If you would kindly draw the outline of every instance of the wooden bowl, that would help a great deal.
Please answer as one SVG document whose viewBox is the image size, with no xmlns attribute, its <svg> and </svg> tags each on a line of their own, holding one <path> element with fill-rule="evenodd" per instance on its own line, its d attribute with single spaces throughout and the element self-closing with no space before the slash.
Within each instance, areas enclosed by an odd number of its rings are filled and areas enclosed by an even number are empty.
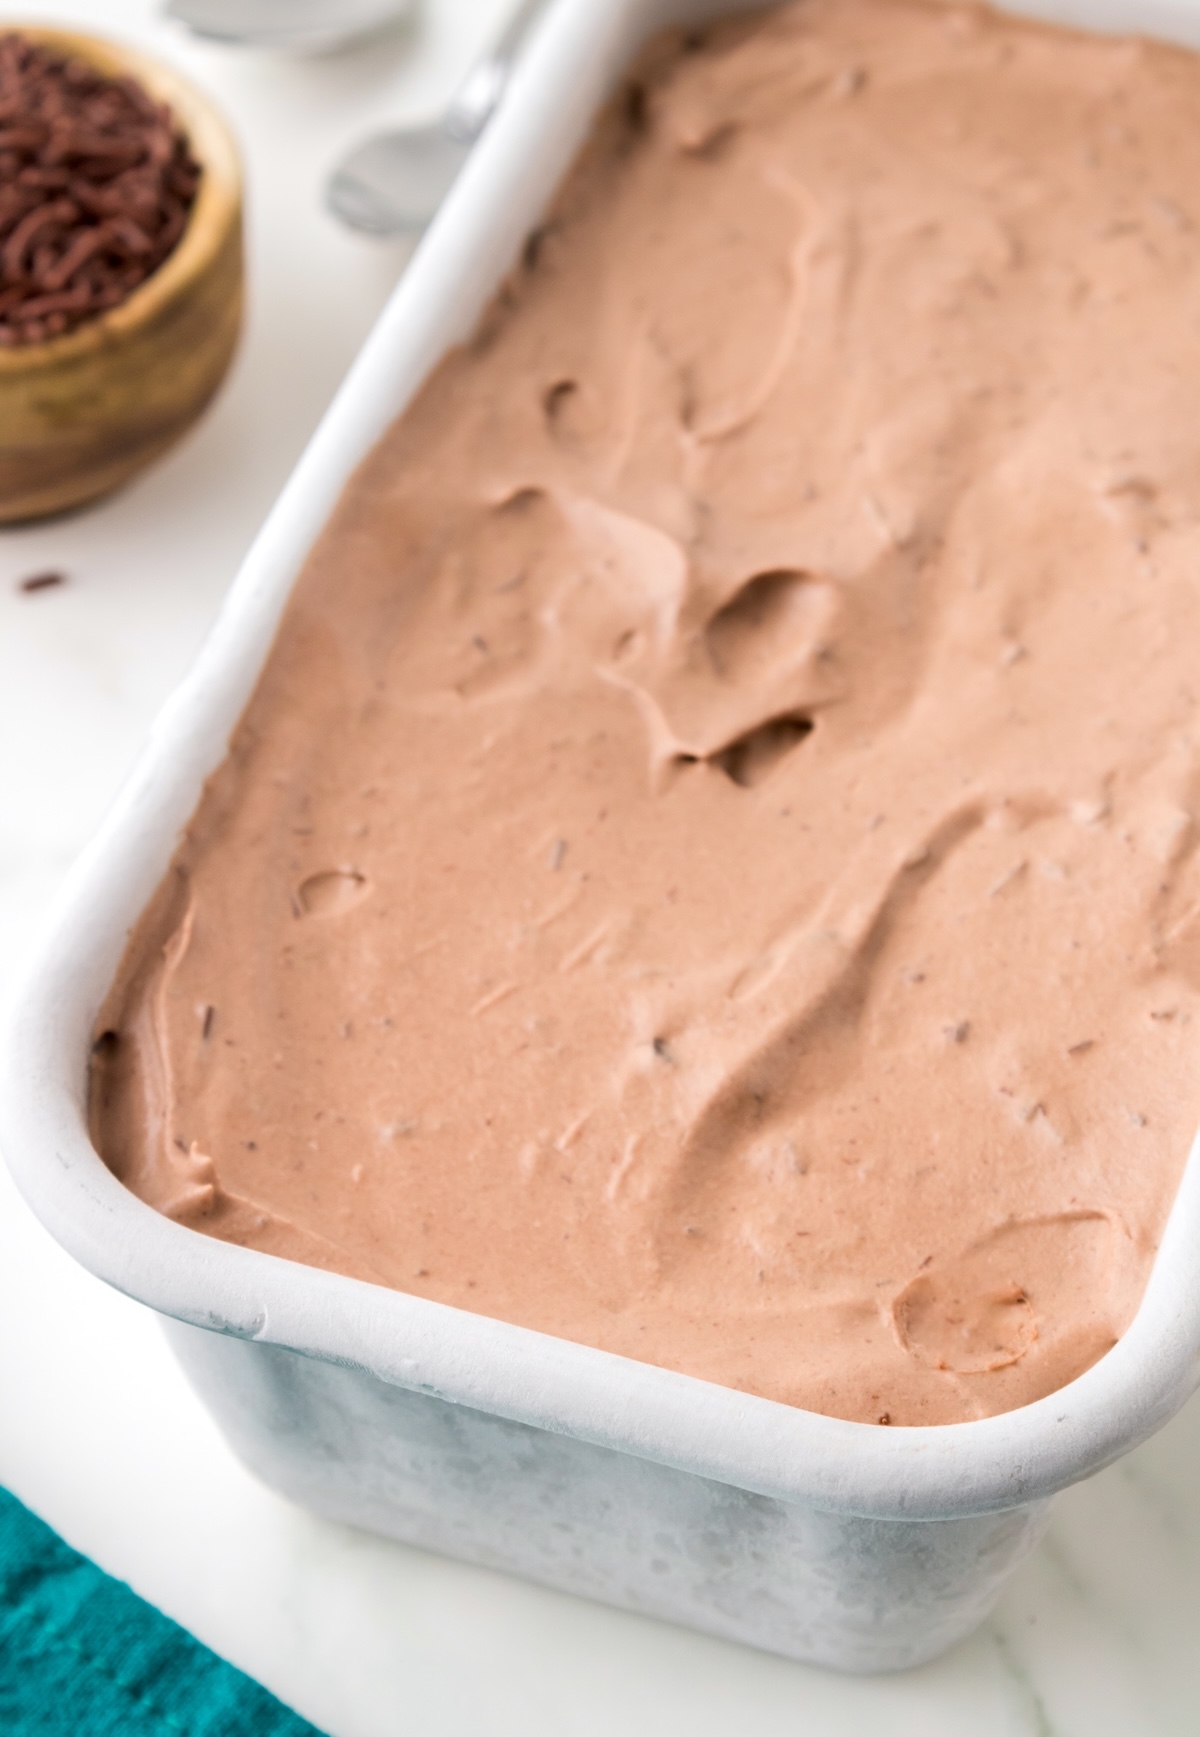
<svg viewBox="0 0 1200 1737">
<path fill-rule="evenodd" d="M 212 105 L 179 75 L 129 48 L 81 34 L 4 20 L 3 28 L 85 61 L 108 76 L 132 75 L 156 100 L 169 104 L 203 173 L 184 233 L 166 261 L 123 303 L 59 337 L 0 351 L 0 524 L 47 515 L 91 501 L 121 485 L 181 436 L 212 398 L 232 358 L 240 328 L 243 299 L 242 194 L 240 161 L 231 133 Z"/>
</svg>

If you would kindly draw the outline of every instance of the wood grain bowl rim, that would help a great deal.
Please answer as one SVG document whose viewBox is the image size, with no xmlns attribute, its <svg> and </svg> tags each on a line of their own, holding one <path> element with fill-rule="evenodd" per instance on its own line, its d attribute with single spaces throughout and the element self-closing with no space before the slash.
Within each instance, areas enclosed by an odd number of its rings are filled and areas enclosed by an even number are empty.
<svg viewBox="0 0 1200 1737">
<path fill-rule="evenodd" d="M 241 223 L 242 173 L 238 148 L 229 125 L 211 101 L 179 71 L 122 42 L 84 32 L 14 19 L 0 19 L 0 34 L 16 34 L 91 64 L 107 77 L 132 76 L 158 101 L 168 104 L 203 172 L 194 204 L 179 242 L 159 267 L 121 303 L 68 332 L 40 342 L 0 350 L 0 381 L 69 363 L 106 350 L 152 322 L 159 310 L 199 282 L 218 258 L 232 224 Z"/>
</svg>

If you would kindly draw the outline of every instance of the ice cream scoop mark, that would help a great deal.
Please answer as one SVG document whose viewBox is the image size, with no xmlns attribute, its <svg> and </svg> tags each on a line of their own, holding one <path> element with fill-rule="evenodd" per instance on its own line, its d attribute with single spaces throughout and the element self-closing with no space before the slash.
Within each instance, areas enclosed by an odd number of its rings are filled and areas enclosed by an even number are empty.
<svg viewBox="0 0 1200 1737">
<path fill-rule="evenodd" d="M 550 386 L 543 395 L 543 410 L 550 431 L 556 436 L 569 431 L 565 426 L 572 408 L 572 401 L 576 399 L 580 390 L 578 383 L 572 379 L 561 379 Z"/>
<path fill-rule="evenodd" d="M 297 915 L 322 917 L 341 914 L 357 905 L 370 892 L 370 884 L 365 876 L 353 869 L 336 869 L 317 873 L 306 878 L 300 885 L 294 907 L 298 904 Z"/>
<path fill-rule="evenodd" d="M 814 726 L 810 718 L 785 716 L 764 723 L 709 758 L 735 784 L 743 788 L 752 788 L 762 783 L 788 754 L 811 734 Z"/>
<path fill-rule="evenodd" d="M 620 104 L 621 112 L 629 133 L 635 137 L 641 136 L 649 127 L 649 106 L 646 88 L 640 81 L 630 80 L 621 93 Z"/>
<path fill-rule="evenodd" d="M 804 571 L 780 568 L 752 575 L 710 620 L 704 637 L 713 668 L 726 679 L 736 680 L 760 673 L 770 663 L 795 652 L 798 645 L 810 639 L 817 624 L 817 613 L 828 598 L 828 587 Z"/>
<path fill-rule="evenodd" d="M 522 261 L 526 270 L 531 273 L 537 269 L 547 242 L 553 234 L 556 226 L 550 222 L 536 227 L 527 234 L 522 253 Z"/>
<path fill-rule="evenodd" d="M 699 401 L 692 404 L 683 422 L 686 431 L 701 443 L 721 441 L 740 434 L 771 400 L 796 349 L 800 337 L 807 296 L 811 250 L 816 233 L 817 208 L 811 194 L 786 173 L 767 169 L 762 177 L 777 192 L 783 195 L 801 216 L 800 234 L 788 253 L 785 269 L 787 287 L 784 305 L 776 326 L 774 343 L 758 377 L 749 388 L 713 402 L 706 392 L 703 407 Z"/>
<path fill-rule="evenodd" d="M 1003 1369 L 1020 1360 L 1039 1338 L 1051 1344 L 1082 1307 L 1097 1317 L 1099 1335 L 1107 1339 L 1106 1298 L 1115 1264 L 1128 1246 L 1128 1233 L 1106 1213 L 1071 1202 L 1068 1210 L 1044 1218 L 1006 1221 L 958 1254 L 935 1265 L 928 1261 L 893 1302 L 892 1323 L 899 1343 L 924 1366 L 970 1376 Z"/>
<path fill-rule="evenodd" d="M 494 510 L 499 516 L 520 515 L 530 512 L 544 500 L 544 490 L 533 486 L 522 486 L 512 490 L 496 502 Z"/>
<path fill-rule="evenodd" d="M 922 867 L 905 869 L 894 863 L 868 903 L 842 914 L 838 923 L 816 923 L 802 932 L 807 947 L 824 940 L 830 943 L 800 1005 L 776 1025 L 716 1081 L 689 1126 L 676 1172 L 675 1191 L 680 1198 L 692 1197 L 724 1175 L 726 1155 L 742 1146 L 747 1125 L 787 1110 L 795 1101 L 795 1091 L 802 1077 L 804 1051 L 825 1032 L 846 1033 L 854 1029 L 876 983 L 880 961 L 917 900 L 951 854 L 980 827 L 985 814 L 973 801 L 951 812 L 930 832 L 928 858 Z M 775 1091 L 774 1105 L 768 1111 L 764 1097 L 768 1089 Z M 780 949 L 784 961 L 792 949 Z"/>
<path fill-rule="evenodd" d="M 1037 1321 L 1024 1289 L 1014 1282 L 980 1292 L 959 1293 L 929 1276 L 914 1280 L 895 1305 L 894 1316 L 901 1343 L 918 1361 L 936 1369 L 964 1374 L 982 1374 L 1009 1367 L 1023 1357 L 1037 1338 Z"/>
</svg>

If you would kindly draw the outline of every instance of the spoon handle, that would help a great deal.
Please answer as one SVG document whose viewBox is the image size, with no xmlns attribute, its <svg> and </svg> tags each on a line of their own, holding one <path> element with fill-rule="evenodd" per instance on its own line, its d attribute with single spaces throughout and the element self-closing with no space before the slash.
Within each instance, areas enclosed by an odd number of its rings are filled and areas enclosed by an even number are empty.
<svg viewBox="0 0 1200 1737">
<path fill-rule="evenodd" d="M 452 99 L 445 117 L 445 128 L 454 137 L 466 143 L 472 142 L 483 130 L 502 97 L 518 54 L 534 18 L 543 8 L 544 0 L 521 0 L 500 36 L 467 75 Z"/>
</svg>

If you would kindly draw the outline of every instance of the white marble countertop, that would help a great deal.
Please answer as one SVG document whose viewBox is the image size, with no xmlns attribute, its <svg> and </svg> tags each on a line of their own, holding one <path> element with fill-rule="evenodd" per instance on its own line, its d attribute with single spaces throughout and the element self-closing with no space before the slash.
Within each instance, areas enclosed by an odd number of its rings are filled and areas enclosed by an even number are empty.
<svg viewBox="0 0 1200 1737">
<path fill-rule="evenodd" d="M 0 1480 L 84 1550 L 336 1737 L 614 1737 L 671 1733 L 723 1737 L 1193 1737 L 1200 1727 L 1200 1404 L 1195 1404 L 1145 1448 L 1062 1499 L 1048 1540 L 1020 1572 L 991 1622 L 942 1661 L 902 1677 L 861 1681 L 827 1675 L 359 1535 L 300 1513 L 258 1485 L 235 1461 L 176 1367 L 153 1317 L 79 1270 L 35 1224 L 0 1167 Z M 251 537 L 403 264 L 402 249 L 345 234 L 319 209 L 322 174 L 338 150 L 378 119 L 433 108 L 507 0 L 427 0 L 421 23 L 339 56 L 301 62 L 198 46 L 156 20 L 151 0 L 23 0 L 20 16 L 65 18 L 134 37 L 184 66 L 225 105 L 243 139 L 249 172 L 251 310 L 248 334 L 230 383 L 203 425 L 152 473 L 103 507 L 47 526 L 0 532 L 0 996 L 6 992 L 57 881 L 111 799 L 162 700 L 189 662 Z M 53 566 L 70 575 L 66 587 L 22 595 L 20 577 Z"/>
</svg>

